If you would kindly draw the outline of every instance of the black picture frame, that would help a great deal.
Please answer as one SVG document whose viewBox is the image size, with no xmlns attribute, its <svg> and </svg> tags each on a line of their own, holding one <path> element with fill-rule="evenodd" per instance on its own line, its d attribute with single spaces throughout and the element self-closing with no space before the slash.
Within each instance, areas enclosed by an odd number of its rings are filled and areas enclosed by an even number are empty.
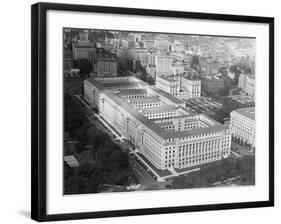
<svg viewBox="0 0 281 224">
<path fill-rule="evenodd" d="M 268 17 L 262 17 L 201 13 L 177 11 L 171 11 L 144 9 L 109 7 L 82 5 L 47 3 L 38 3 L 32 5 L 31 22 L 32 27 L 31 34 L 32 38 L 31 42 L 32 80 L 32 88 L 31 92 L 32 100 L 31 116 L 32 124 L 32 138 L 31 173 L 32 177 L 31 184 L 31 218 L 37 221 L 71 220 L 78 219 L 95 218 L 125 216 L 171 213 L 199 211 L 247 208 L 274 206 L 274 18 Z M 47 125 L 46 116 L 46 46 L 46 14 L 48 10 L 57 10 L 81 12 L 93 12 L 117 14 L 164 17 L 170 17 L 211 20 L 223 21 L 246 22 L 269 24 L 269 116 L 269 196 L 269 200 L 265 201 L 203 205 L 189 206 L 165 207 L 143 209 L 121 210 L 94 212 L 59 214 L 54 214 L 50 215 L 46 214 L 46 129 Z"/>
</svg>

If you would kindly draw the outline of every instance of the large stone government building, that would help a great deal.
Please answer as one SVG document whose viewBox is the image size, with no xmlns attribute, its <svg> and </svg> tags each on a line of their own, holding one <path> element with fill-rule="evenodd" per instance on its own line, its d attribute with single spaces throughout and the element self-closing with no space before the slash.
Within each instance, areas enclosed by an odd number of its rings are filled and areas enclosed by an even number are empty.
<svg viewBox="0 0 281 224">
<path fill-rule="evenodd" d="M 101 78 L 89 79 L 84 81 L 84 96 L 91 106 L 98 109 L 100 116 L 106 121 L 121 135 L 132 142 L 136 147 L 156 168 L 161 169 L 186 168 L 222 159 L 229 156 L 231 144 L 231 135 L 227 126 L 225 126 L 202 114 L 194 114 L 190 112 L 183 101 L 154 86 L 152 86 L 134 77 L 113 77 L 111 78 Z"/>
<path fill-rule="evenodd" d="M 255 107 L 250 107 L 248 108 L 242 108 L 232 111 L 230 115 L 230 129 L 232 136 L 249 144 L 255 147 Z"/>
</svg>

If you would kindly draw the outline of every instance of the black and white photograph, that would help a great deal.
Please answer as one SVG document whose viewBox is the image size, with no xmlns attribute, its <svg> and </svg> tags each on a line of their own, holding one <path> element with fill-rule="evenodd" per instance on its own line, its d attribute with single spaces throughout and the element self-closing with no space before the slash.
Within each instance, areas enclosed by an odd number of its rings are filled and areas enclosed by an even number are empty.
<svg viewBox="0 0 281 224">
<path fill-rule="evenodd" d="M 189 212 L 274 206 L 274 18 L 223 14 L 164 10 L 47 3 L 39 3 L 32 6 L 32 123 L 32 156 L 31 160 L 32 182 L 32 219 L 40 221 L 47 221 Z"/>
<path fill-rule="evenodd" d="M 255 166 L 256 142 L 255 104 L 256 88 L 256 38 L 252 36 L 220 36 L 204 34 L 145 32 L 141 31 L 96 29 L 64 27 L 62 31 L 63 45 L 63 121 L 63 195 L 143 191 L 206 188 L 232 188 L 246 186 L 255 186 Z"/>
</svg>

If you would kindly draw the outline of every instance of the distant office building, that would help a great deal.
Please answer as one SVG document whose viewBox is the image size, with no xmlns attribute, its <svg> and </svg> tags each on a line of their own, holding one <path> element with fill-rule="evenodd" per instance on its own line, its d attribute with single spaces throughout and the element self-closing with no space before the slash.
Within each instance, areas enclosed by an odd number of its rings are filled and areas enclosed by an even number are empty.
<svg viewBox="0 0 281 224">
<path fill-rule="evenodd" d="M 174 76 L 156 76 L 156 87 L 174 96 L 178 97 L 180 92 L 180 77 Z"/>
<path fill-rule="evenodd" d="M 72 54 L 70 50 L 64 50 L 63 62 L 63 66 L 64 74 L 67 74 L 65 75 L 69 74 L 72 67 Z"/>
<path fill-rule="evenodd" d="M 108 55 L 105 55 L 98 57 L 97 62 L 97 73 L 98 77 L 113 77 L 117 76 L 117 62 L 116 57 Z"/>
<path fill-rule="evenodd" d="M 217 74 L 219 72 L 219 68 L 220 68 L 219 62 L 215 61 L 210 57 L 205 58 L 203 57 L 199 57 L 199 66 L 202 71 L 207 74 Z"/>
<path fill-rule="evenodd" d="M 184 45 L 181 43 L 177 41 L 176 41 L 170 45 L 170 51 L 175 52 L 180 52 L 184 51 Z"/>
<path fill-rule="evenodd" d="M 155 46 L 157 50 L 164 51 L 168 52 L 170 49 L 170 42 L 166 39 L 156 39 L 155 42 Z"/>
<path fill-rule="evenodd" d="M 233 137 L 238 138 L 238 139 L 247 143 L 255 147 L 255 109 L 254 107 L 251 107 L 247 108 L 242 108 L 235 110 L 230 113 L 230 131 Z"/>
<path fill-rule="evenodd" d="M 169 57 L 165 55 L 158 55 L 156 56 L 155 57 L 156 74 L 156 76 L 168 76 L 172 74 L 172 59 Z"/>
<path fill-rule="evenodd" d="M 156 78 L 156 69 L 155 65 L 149 64 L 144 68 L 146 68 L 146 72 L 154 79 Z"/>
<path fill-rule="evenodd" d="M 87 59 L 91 62 L 94 62 L 96 58 L 96 49 L 95 45 L 88 40 L 88 32 L 80 32 L 79 35 L 79 39 L 75 44 L 74 42 L 72 46 L 73 52 L 73 58 L 74 60 L 81 59 Z"/>
<path fill-rule="evenodd" d="M 157 55 L 157 53 L 153 51 L 149 51 L 148 54 L 148 64 L 156 66 L 155 65 L 155 59 Z"/>
<path fill-rule="evenodd" d="M 149 64 L 149 54 L 147 49 L 145 48 L 134 48 L 134 58 L 139 61 L 141 62 L 139 63 L 143 66 L 147 66 L 145 65 Z"/>
<path fill-rule="evenodd" d="M 181 91 L 183 92 L 187 92 L 187 98 L 197 98 L 201 96 L 201 80 L 199 79 L 194 78 L 182 77 L 181 80 Z"/>
<path fill-rule="evenodd" d="M 129 40 L 127 39 L 122 39 L 121 41 L 121 45 L 125 48 L 129 48 Z"/>
<path fill-rule="evenodd" d="M 153 40 L 144 40 L 143 43 L 143 47 L 148 49 L 152 49 L 155 48 L 155 41 Z"/>
<path fill-rule="evenodd" d="M 89 33 L 87 32 L 79 32 L 78 37 L 79 35 L 79 43 L 89 43 L 89 38 L 88 40 Z"/>
<path fill-rule="evenodd" d="M 196 98 L 201 96 L 201 80 L 193 78 L 184 77 L 178 76 L 156 76 L 156 87 L 180 99 L 185 99 Z"/>
<path fill-rule="evenodd" d="M 252 61 L 250 65 L 251 74 L 255 74 L 255 61 Z"/>
<path fill-rule="evenodd" d="M 134 40 L 128 39 L 122 39 L 121 41 L 121 45 L 125 48 L 132 48 L 136 45 L 135 44 Z"/>
<path fill-rule="evenodd" d="M 216 94 L 222 89 L 224 89 L 225 85 L 225 80 L 222 78 L 215 76 L 207 76 L 205 77 L 201 77 L 202 89 L 203 91 L 208 93 L 211 94 Z"/>
<path fill-rule="evenodd" d="M 250 96 L 254 97 L 255 95 L 255 77 L 254 75 L 246 74 L 240 74 L 239 76 L 238 87 L 241 88 L 244 93 Z"/>
</svg>

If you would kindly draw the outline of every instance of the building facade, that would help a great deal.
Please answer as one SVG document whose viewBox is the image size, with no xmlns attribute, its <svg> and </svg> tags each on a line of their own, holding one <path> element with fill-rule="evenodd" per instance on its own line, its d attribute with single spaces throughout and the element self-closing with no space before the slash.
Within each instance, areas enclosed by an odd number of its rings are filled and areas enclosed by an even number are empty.
<svg viewBox="0 0 281 224">
<path fill-rule="evenodd" d="M 117 62 L 116 58 L 112 57 L 108 56 L 110 57 L 99 57 L 97 60 L 97 73 L 98 77 L 113 77 L 117 76 Z"/>
<path fill-rule="evenodd" d="M 245 94 L 250 96 L 253 97 L 255 96 L 255 75 L 247 74 L 240 74 L 239 76 L 238 87 L 242 89 L 242 90 Z"/>
<path fill-rule="evenodd" d="M 231 135 L 227 127 L 202 114 L 193 115 L 184 106 L 184 102 L 159 89 L 133 77 L 117 77 L 113 78 L 101 78 L 84 80 L 84 96 L 91 106 L 98 109 L 100 116 L 112 126 L 120 135 L 129 140 L 136 146 L 137 150 L 142 154 L 157 168 L 161 170 L 190 167 L 218 160 L 228 157 L 230 153 L 230 149 Z"/>
<path fill-rule="evenodd" d="M 174 96 L 178 97 L 180 92 L 180 77 L 174 76 L 156 76 L 156 87 L 163 90 L 164 91 Z"/>
<path fill-rule="evenodd" d="M 170 42 L 166 39 L 158 38 L 160 39 L 156 39 L 155 42 L 155 46 L 157 50 L 168 52 L 170 49 Z"/>
<path fill-rule="evenodd" d="M 204 58 L 205 57 L 200 57 L 198 58 L 199 62 L 199 66 L 201 70 L 207 74 L 217 74 L 219 71 L 219 62 L 215 61 L 211 58 L 210 57 Z"/>
<path fill-rule="evenodd" d="M 229 126 L 232 136 L 244 142 L 249 144 L 254 147 L 255 147 L 255 109 L 254 107 L 250 107 L 248 108 L 242 108 L 232 111 L 230 115 L 230 126 Z"/>
<path fill-rule="evenodd" d="M 72 44 L 73 54 L 73 58 L 74 60 L 81 59 L 87 59 L 91 62 L 93 62 L 96 58 L 96 49 L 95 45 L 88 40 L 88 33 L 86 32 L 80 32 L 79 35 L 79 39 L 77 42 Z"/>
<path fill-rule="evenodd" d="M 205 77 L 201 77 L 202 85 L 202 90 L 209 94 L 217 94 L 220 90 L 224 89 L 225 85 L 225 80 L 222 78 L 211 76 L 207 76 Z"/>
<path fill-rule="evenodd" d="M 181 88 L 182 92 L 187 92 L 187 98 L 197 98 L 201 96 L 201 80 L 197 79 L 191 78 L 182 77 L 181 80 Z"/>
<path fill-rule="evenodd" d="M 172 74 L 172 60 L 169 56 L 163 55 L 156 55 L 155 58 L 156 74 L 156 76 L 168 76 Z"/>
</svg>

